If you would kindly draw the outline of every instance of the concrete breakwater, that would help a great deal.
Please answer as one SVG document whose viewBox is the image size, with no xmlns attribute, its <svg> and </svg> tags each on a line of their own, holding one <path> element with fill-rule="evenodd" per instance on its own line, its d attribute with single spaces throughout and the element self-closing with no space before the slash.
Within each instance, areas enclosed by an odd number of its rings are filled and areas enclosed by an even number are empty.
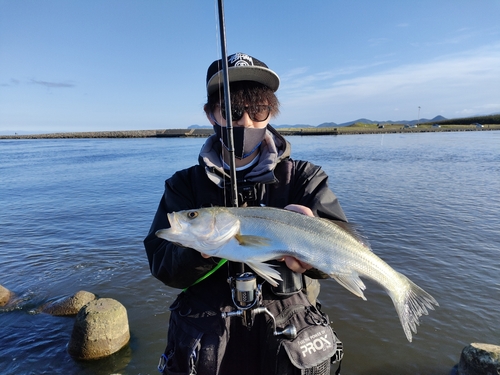
<svg viewBox="0 0 500 375">
<path fill-rule="evenodd" d="M 84 132 L 64 132 L 56 133 L 34 134 L 24 134 L 4 135 L 0 135 L 0 139 L 57 139 L 80 138 L 140 138 L 183 137 L 207 137 L 213 133 L 213 129 L 167 129 L 165 130 L 142 130 L 120 131 L 106 131 Z"/>
<path fill-rule="evenodd" d="M 430 132 L 482 131 L 500 130 L 500 125 L 493 124 L 480 128 L 474 126 L 460 125 L 448 125 L 437 128 L 429 126 L 422 126 L 414 128 L 406 128 L 400 125 L 390 125 L 380 128 L 372 125 L 368 126 L 355 126 L 328 128 L 318 128 L 314 127 L 300 128 L 277 128 L 277 131 L 284 136 L 330 135 L 365 134 L 411 133 Z M 198 128 L 196 129 L 170 129 L 148 130 L 110 131 L 80 132 L 68 132 L 37 134 L 26 134 L 0 135 L 0 139 L 57 139 L 80 138 L 158 138 L 207 137 L 213 134 L 213 129 L 209 128 Z"/>
</svg>

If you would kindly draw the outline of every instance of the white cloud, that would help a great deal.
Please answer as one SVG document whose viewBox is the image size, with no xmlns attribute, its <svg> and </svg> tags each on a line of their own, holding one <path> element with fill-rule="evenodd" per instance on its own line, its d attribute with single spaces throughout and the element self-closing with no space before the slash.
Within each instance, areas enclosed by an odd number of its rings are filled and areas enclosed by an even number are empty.
<svg viewBox="0 0 500 375">
<path fill-rule="evenodd" d="M 295 122 L 317 124 L 328 121 L 342 122 L 364 117 L 368 117 L 374 120 L 397 120 L 404 116 L 408 119 L 416 118 L 416 108 L 421 105 L 424 116 L 431 117 L 441 114 L 447 117 L 457 117 L 472 114 L 496 112 L 500 111 L 499 95 L 500 79 L 500 44 L 483 47 L 458 54 L 448 55 L 431 61 L 400 66 L 392 69 L 380 70 L 372 74 L 361 75 L 354 78 L 340 79 L 343 70 L 338 70 L 316 74 L 294 76 L 289 82 L 285 82 L 280 91 L 280 100 L 284 107 L 282 113 L 290 118 L 282 121 L 288 123 Z M 363 71 L 363 66 L 344 69 L 351 74 Z M 393 118 L 396 113 L 399 118 Z"/>
<path fill-rule="evenodd" d="M 294 69 L 281 76 L 282 86 L 280 89 L 280 96 L 295 96 L 300 98 L 307 94 L 318 91 L 318 88 L 332 83 L 336 79 L 347 76 L 358 74 L 365 70 L 379 66 L 384 65 L 387 61 L 382 61 L 361 65 L 350 65 L 330 71 L 319 72 L 307 75 L 306 73 L 311 69 L 305 67 L 298 69 Z"/>
</svg>

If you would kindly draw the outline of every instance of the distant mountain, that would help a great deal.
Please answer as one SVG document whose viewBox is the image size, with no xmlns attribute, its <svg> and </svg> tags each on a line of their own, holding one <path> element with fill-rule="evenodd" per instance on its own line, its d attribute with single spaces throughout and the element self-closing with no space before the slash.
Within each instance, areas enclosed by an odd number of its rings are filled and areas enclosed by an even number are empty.
<svg viewBox="0 0 500 375">
<path fill-rule="evenodd" d="M 439 115 L 431 119 L 427 119 L 423 118 L 416 120 L 406 120 L 394 121 L 390 120 L 382 121 L 378 121 L 362 118 L 356 120 L 338 124 L 334 122 L 328 122 L 322 123 L 316 126 L 307 124 L 283 124 L 279 125 L 275 124 L 270 124 L 275 128 L 311 128 L 315 127 L 319 128 L 344 127 L 352 125 L 356 123 L 371 124 L 391 124 L 412 125 L 416 124 L 423 123 L 437 122 L 447 120 L 444 116 Z M 190 129 L 209 129 L 213 127 L 210 125 L 192 125 L 187 128 Z"/>
<path fill-rule="evenodd" d="M 374 121 L 364 118 L 362 118 L 357 120 L 339 124 L 338 126 L 341 127 L 348 126 L 352 125 L 356 123 L 373 124 L 380 123 L 380 121 Z M 386 122 L 381 122 L 384 123 L 388 123 Z"/>
<path fill-rule="evenodd" d="M 397 122 L 400 123 L 407 123 L 411 125 L 417 124 L 420 123 L 439 122 L 439 121 L 448 120 L 444 117 L 439 115 L 431 119 L 427 119 L 423 118 L 418 120 L 414 120 L 406 122 Z"/>
<path fill-rule="evenodd" d="M 390 120 L 382 121 L 375 121 L 363 118 L 357 120 L 344 123 L 338 125 L 339 127 L 344 126 L 348 126 L 352 125 L 356 123 L 373 124 L 404 124 L 402 125 L 408 124 L 410 125 L 422 123 L 437 122 L 442 121 L 447 119 L 442 116 L 438 115 L 432 119 L 427 119 L 423 118 L 416 120 L 404 120 L 394 121 Z"/>
</svg>

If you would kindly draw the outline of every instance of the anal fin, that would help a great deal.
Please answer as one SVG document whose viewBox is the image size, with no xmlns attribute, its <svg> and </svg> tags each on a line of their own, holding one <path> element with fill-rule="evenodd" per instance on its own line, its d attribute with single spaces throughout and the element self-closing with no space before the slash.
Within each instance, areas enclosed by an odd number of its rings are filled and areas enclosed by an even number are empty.
<svg viewBox="0 0 500 375">
<path fill-rule="evenodd" d="M 330 276 L 335 279 L 338 283 L 357 296 L 366 301 L 363 291 L 367 288 L 363 282 L 359 277 L 358 272 L 353 272 L 349 274 L 335 274 Z"/>
<path fill-rule="evenodd" d="M 246 264 L 250 267 L 260 276 L 271 284 L 271 285 L 276 287 L 278 285 L 278 281 L 282 281 L 282 279 L 279 272 L 274 269 L 272 265 L 266 263 L 255 261 L 246 261 Z"/>
</svg>

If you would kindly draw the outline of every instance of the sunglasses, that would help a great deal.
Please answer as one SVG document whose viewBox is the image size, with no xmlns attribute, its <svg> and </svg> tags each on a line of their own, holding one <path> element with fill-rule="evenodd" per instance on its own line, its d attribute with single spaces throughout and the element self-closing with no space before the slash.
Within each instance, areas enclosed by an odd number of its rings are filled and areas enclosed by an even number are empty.
<svg viewBox="0 0 500 375">
<path fill-rule="evenodd" d="M 267 120 L 270 114 L 271 106 L 265 105 L 250 105 L 252 106 L 238 107 L 233 107 L 232 105 L 231 112 L 231 116 L 232 120 L 236 121 L 240 120 L 243 116 L 244 112 L 247 112 L 251 120 L 257 122 L 261 122 Z M 218 105 L 220 109 L 223 119 L 226 119 L 226 113 L 225 106 L 221 105 Z"/>
</svg>

